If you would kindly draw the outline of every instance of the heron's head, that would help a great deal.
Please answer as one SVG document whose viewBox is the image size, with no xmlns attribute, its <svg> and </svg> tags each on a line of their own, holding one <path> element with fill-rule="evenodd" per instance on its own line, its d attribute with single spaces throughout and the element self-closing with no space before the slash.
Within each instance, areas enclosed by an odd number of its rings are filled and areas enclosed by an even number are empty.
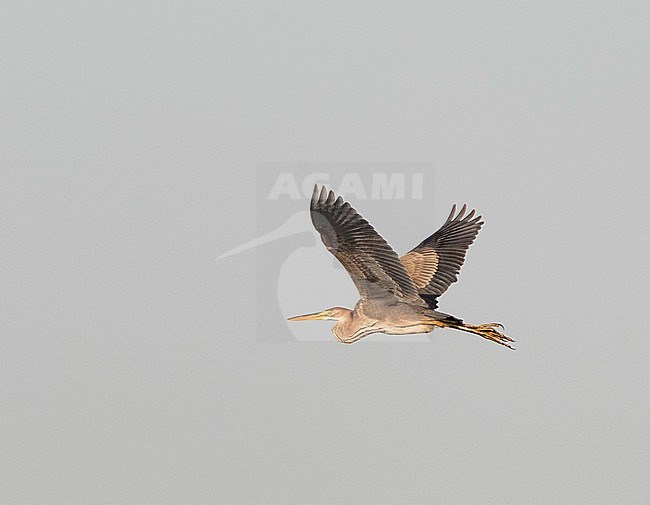
<svg viewBox="0 0 650 505">
<path fill-rule="evenodd" d="M 288 318 L 289 321 L 319 320 L 333 320 L 340 321 L 345 320 L 350 318 L 352 311 L 349 309 L 341 307 L 333 307 L 317 313 L 307 314 Z"/>
</svg>

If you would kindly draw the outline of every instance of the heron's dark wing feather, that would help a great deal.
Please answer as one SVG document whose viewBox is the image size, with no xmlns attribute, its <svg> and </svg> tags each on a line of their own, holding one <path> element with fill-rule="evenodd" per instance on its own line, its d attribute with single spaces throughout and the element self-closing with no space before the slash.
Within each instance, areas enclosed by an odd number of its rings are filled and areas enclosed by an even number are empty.
<svg viewBox="0 0 650 505">
<path fill-rule="evenodd" d="M 456 215 L 456 206 L 454 205 L 448 218 L 441 228 L 409 252 L 400 258 L 402 263 L 413 280 L 420 295 L 433 296 L 439 296 L 445 292 L 451 284 L 457 281 L 461 266 L 464 262 L 467 250 L 476 237 L 483 223 L 480 216 L 474 217 L 475 209 L 465 216 L 466 204 Z"/>
<path fill-rule="evenodd" d="M 416 287 L 395 252 L 367 221 L 360 216 L 352 206 L 340 197 L 336 198 L 335 194 L 324 187 L 320 190 L 315 186 L 310 205 L 312 222 L 319 233 L 326 248 L 338 259 L 348 272 L 363 299 L 374 299 L 385 297 L 413 302 L 420 301 Z"/>
</svg>

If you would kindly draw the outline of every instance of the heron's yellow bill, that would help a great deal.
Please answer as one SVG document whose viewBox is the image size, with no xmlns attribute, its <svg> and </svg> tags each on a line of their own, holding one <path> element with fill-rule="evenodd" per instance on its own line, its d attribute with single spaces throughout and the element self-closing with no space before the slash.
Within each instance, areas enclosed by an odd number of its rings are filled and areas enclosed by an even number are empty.
<svg viewBox="0 0 650 505">
<path fill-rule="evenodd" d="M 308 314 L 291 317 L 286 320 L 290 321 L 294 321 L 315 320 L 322 320 L 326 319 L 330 317 L 329 311 L 323 311 L 321 312 Z"/>
</svg>

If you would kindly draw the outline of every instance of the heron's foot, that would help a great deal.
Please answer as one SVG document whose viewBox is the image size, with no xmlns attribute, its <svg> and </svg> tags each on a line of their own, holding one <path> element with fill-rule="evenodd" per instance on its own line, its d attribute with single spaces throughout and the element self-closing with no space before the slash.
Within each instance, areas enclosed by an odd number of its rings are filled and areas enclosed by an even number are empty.
<svg viewBox="0 0 650 505">
<path fill-rule="evenodd" d="M 477 328 L 485 329 L 494 328 L 500 328 L 501 330 L 505 330 L 505 328 L 503 324 L 499 323 L 484 323 L 486 324 L 478 325 Z"/>
<path fill-rule="evenodd" d="M 515 349 L 509 344 L 515 341 L 497 329 L 498 328 L 502 330 L 505 329 L 503 325 L 499 323 L 485 323 L 487 324 L 475 325 L 464 325 L 464 326 L 482 337 L 509 348 L 514 350 Z"/>
</svg>

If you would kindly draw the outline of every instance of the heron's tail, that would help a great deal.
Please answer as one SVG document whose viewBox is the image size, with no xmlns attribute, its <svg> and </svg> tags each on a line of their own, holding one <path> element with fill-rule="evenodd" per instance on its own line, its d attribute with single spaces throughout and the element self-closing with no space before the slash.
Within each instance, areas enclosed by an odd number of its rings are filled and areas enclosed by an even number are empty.
<svg viewBox="0 0 650 505">
<path fill-rule="evenodd" d="M 509 348 L 514 350 L 514 348 L 509 344 L 515 341 L 501 332 L 497 328 L 504 330 L 504 326 L 499 323 L 491 323 L 479 325 L 472 325 L 464 323 L 463 321 L 452 316 L 450 318 L 440 321 L 444 326 L 475 334 Z"/>
</svg>

